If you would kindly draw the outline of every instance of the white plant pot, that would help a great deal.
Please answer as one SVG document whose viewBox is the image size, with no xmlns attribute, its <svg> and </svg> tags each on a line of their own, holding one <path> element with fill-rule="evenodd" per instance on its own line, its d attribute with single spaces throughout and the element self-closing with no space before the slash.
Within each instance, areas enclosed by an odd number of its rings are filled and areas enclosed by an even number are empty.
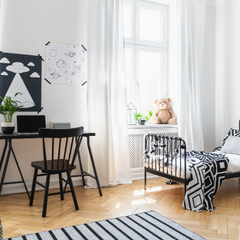
<svg viewBox="0 0 240 240">
<path fill-rule="evenodd" d="M 1 124 L 2 132 L 6 134 L 12 134 L 14 132 L 15 126 L 14 122 L 1 122 Z"/>
</svg>

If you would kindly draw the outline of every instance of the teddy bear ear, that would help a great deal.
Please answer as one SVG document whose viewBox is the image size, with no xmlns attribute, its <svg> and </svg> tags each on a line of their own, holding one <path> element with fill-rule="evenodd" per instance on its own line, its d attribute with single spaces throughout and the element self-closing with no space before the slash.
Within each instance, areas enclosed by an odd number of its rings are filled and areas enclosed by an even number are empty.
<svg viewBox="0 0 240 240">
<path fill-rule="evenodd" d="M 158 100 L 157 98 L 155 101 L 155 105 L 158 101 Z"/>
<path fill-rule="evenodd" d="M 166 99 L 170 102 L 171 102 L 171 98 Z"/>
</svg>

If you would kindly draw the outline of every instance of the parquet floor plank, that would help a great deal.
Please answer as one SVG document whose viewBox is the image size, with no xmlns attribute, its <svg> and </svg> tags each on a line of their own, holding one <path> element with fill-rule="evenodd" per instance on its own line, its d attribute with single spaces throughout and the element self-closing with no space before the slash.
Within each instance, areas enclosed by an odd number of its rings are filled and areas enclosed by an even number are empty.
<svg viewBox="0 0 240 240">
<path fill-rule="evenodd" d="M 228 220 L 228 226 L 227 224 L 228 228 L 228 239 L 238 239 L 238 226 L 236 221 Z"/>
<path fill-rule="evenodd" d="M 218 214 L 212 213 L 210 217 L 209 224 L 208 225 L 208 229 L 210 229 L 217 230 L 218 228 Z"/>
<path fill-rule="evenodd" d="M 224 217 L 220 217 L 219 215 L 219 220 L 218 225 L 219 223 L 217 231 L 218 234 L 223 234 L 227 235 L 228 231 L 228 218 Z"/>
<path fill-rule="evenodd" d="M 240 182 L 238 178 L 224 181 L 214 200 L 214 205 L 216 208 L 213 212 L 203 211 L 199 213 L 187 210 L 182 207 L 184 193 L 182 184 L 170 185 L 165 185 L 166 179 L 160 178 L 147 179 L 147 191 L 143 190 L 143 180 L 138 180 L 126 185 L 119 185 L 115 187 L 102 188 L 103 196 L 99 197 L 98 189 L 86 189 L 81 186 L 75 188 L 79 206 L 79 211 L 75 211 L 71 195 L 66 193 L 64 201 L 60 201 L 59 195 L 50 196 L 48 203 L 47 218 L 42 218 L 43 191 L 36 192 L 33 206 L 29 207 L 29 201 L 26 193 L 0 196 L 0 217 L 2 221 L 4 238 L 12 237 L 20 235 L 43 231 L 90 222 L 153 210 L 171 219 L 185 227 L 209 240 L 240 239 Z M 52 193 L 58 190 L 51 190 Z"/>
</svg>

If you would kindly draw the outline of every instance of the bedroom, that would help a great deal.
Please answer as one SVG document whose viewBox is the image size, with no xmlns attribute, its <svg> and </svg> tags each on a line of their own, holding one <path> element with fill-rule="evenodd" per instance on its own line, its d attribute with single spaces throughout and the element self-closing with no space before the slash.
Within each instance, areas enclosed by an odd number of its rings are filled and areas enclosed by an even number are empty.
<svg viewBox="0 0 240 240">
<path fill-rule="evenodd" d="M 238 121 L 240 117 L 236 106 L 239 100 L 238 88 L 239 84 L 238 78 L 239 74 L 239 44 L 240 36 L 237 23 L 239 22 L 239 1 L 235 0 L 223 1 L 217 0 L 215 1 L 206 1 L 205 24 L 202 75 L 200 85 L 200 104 L 202 128 L 204 143 L 204 150 L 209 151 L 220 145 L 223 139 L 231 127 L 238 129 Z M 88 0 L 74 1 L 70 4 L 66 1 L 52 1 L 2 0 L 1 17 L 1 29 L 0 50 L 4 52 L 27 54 L 39 54 L 44 57 L 46 52 L 45 45 L 48 41 L 56 43 L 83 45 L 89 50 L 87 20 L 91 11 L 88 7 Z M 43 94 L 42 99 L 43 112 L 47 117 L 47 121 L 66 121 L 67 115 L 73 125 L 82 124 L 87 129 L 88 124 L 87 113 L 87 85 L 81 86 L 71 85 L 67 86 L 59 84 L 50 85 L 43 80 L 42 85 Z M 34 152 L 29 152 L 27 158 L 21 149 L 26 149 L 30 146 L 37 151 L 39 142 L 37 141 L 30 142 L 27 140 L 16 145 L 16 150 L 18 157 L 26 159 L 22 165 L 23 169 L 28 169 L 31 161 L 34 157 Z M 209 232 L 209 234 L 224 231 L 217 227 L 222 223 L 218 218 L 220 213 L 212 216 Z M 27 182 L 31 184 L 32 176 L 32 172 L 24 171 Z M 139 189 L 143 189 L 143 182 L 136 183 L 133 181 L 133 188 Z M 233 214 L 229 224 L 229 228 L 235 227 L 236 222 Z M 95 196 L 94 200 L 98 202 L 98 195 L 93 193 L 89 194 Z M 234 204 L 238 209 L 239 203 L 236 198 Z M 237 179 L 234 179 L 234 188 L 238 185 Z M 124 190 L 124 186 L 122 185 L 115 188 Z M 156 179 L 156 186 L 153 181 L 152 187 L 159 186 Z M 15 166 L 13 166 L 12 174 L 15 175 Z M 193 214 L 193 218 L 198 218 L 198 215 Z M 111 196 L 111 191 L 105 194 Z M 72 107 L 71 102 L 77 103 Z M 93 146 L 93 153 L 97 150 Z M 82 154 L 86 156 L 84 149 Z M 1 149 L 4 147 L 1 143 Z M 61 107 L 56 108 L 56 105 Z M 203 232 L 208 231 L 204 229 Z M 81 197 L 80 193 L 79 202 Z"/>
</svg>

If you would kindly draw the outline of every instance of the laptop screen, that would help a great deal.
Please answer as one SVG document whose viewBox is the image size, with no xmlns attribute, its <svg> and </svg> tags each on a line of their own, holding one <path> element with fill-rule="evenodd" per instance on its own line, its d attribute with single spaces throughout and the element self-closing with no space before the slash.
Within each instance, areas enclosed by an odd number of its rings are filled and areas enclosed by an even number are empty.
<svg viewBox="0 0 240 240">
<path fill-rule="evenodd" d="M 31 133 L 38 132 L 38 129 L 41 128 L 46 128 L 46 126 L 45 115 L 17 115 L 17 129 L 19 133 Z"/>
</svg>

